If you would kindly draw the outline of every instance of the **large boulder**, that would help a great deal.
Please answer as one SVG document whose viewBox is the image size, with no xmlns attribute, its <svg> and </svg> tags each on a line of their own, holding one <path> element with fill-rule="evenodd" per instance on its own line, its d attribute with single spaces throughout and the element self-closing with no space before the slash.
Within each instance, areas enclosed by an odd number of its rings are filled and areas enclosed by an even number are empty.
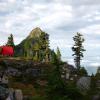
<svg viewBox="0 0 100 100">
<path fill-rule="evenodd" d="M 85 92 L 89 90 L 90 88 L 91 78 L 89 77 L 81 77 L 77 82 L 77 86 L 80 91 Z"/>
<path fill-rule="evenodd" d="M 92 100 L 100 100 L 100 95 L 98 94 L 96 95 L 94 95 Z"/>
<path fill-rule="evenodd" d="M 18 100 L 23 100 L 23 95 L 21 90 L 20 89 L 16 89 L 18 90 L 15 90 L 15 99 Z"/>
</svg>

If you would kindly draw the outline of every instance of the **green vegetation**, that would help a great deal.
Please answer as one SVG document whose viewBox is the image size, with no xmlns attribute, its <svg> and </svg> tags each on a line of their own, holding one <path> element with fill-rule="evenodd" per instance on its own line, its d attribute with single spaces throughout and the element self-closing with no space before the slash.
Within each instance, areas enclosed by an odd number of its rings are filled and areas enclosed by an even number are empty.
<svg viewBox="0 0 100 100">
<path fill-rule="evenodd" d="M 78 72 L 78 75 L 81 76 L 88 76 L 87 70 L 83 67 L 81 67 Z"/>
<path fill-rule="evenodd" d="M 22 56 L 27 58 L 30 59 L 30 58 L 34 60 L 33 61 L 37 62 L 42 61 L 46 61 L 47 62 L 51 61 L 50 55 L 51 57 L 51 51 L 49 47 L 49 35 L 41 30 L 40 28 L 35 28 L 35 29 L 31 31 L 29 36 L 23 41 L 18 45 L 15 47 L 15 56 Z"/>
<path fill-rule="evenodd" d="M 61 53 L 58 47 L 57 48 L 57 54 L 56 52 L 57 58 L 60 62 L 61 60 Z"/>
<path fill-rule="evenodd" d="M 84 100 L 82 98 L 83 96 L 82 95 L 75 86 L 75 84 L 71 84 L 69 80 L 69 82 L 67 82 L 61 78 L 61 75 L 62 71 L 61 73 L 62 66 L 61 68 L 62 63 L 58 62 L 60 61 L 58 60 L 56 54 L 55 56 L 55 60 L 54 61 L 56 62 L 52 63 L 55 65 L 53 65 L 54 67 L 51 74 L 50 72 L 48 78 L 48 83 L 46 87 L 46 96 L 47 100 Z"/>
<path fill-rule="evenodd" d="M 14 44 L 13 35 L 11 34 L 8 38 L 7 44 L 5 45 L 10 46 L 14 47 L 15 45 Z"/>
<path fill-rule="evenodd" d="M 85 50 L 83 46 L 84 39 L 82 35 L 78 32 L 73 38 L 73 39 L 75 43 L 73 47 L 72 48 L 76 68 L 61 60 L 61 53 L 58 47 L 56 53 L 52 50 L 49 47 L 49 35 L 41 30 L 40 28 L 35 28 L 35 29 L 31 31 L 30 35 L 19 44 L 20 45 L 14 46 L 13 37 L 12 33 L 8 39 L 7 45 L 15 47 L 15 57 L 11 59 L 4 59 L 6 58 L 1 59 L 0 64 L 0 71 L 4 74 L 9 70 L 14 70 L 14 74 L 12 73 L 8 74 L 9 81 L 8 85 L 10 88 L 17 89 L 21 89 L 23 93 L 23 95 L 27 97 L 27 99 L 25 100 L 92 100 L 93 96 L 98 95 L 100 94 L 100 67 L 98 67 L 96 75 L 89 76 L 84 66 L 82 68 L 80 63 L 83 56 L 83 53 Z M 82 89 L 79 89 L 77 85 L 78 81 L 83 77 L 85 77 L 81 80 L 80 84 L 83 90 L 87 88 L 84 89 L 84 85 L 88 87 L 88 84 L 86 84 L 88 80 L 83 80 L 85 79 L 90 78 L 91 84 L 89 88 L 83 93 L 81 93 L 85 91 L 79 91 Z"/>
<path fill-rule="evenodd" d="M 80 61 L 83 56 L 83 53 L 85 50 L 82 43 L 84 42 L 84 37 L 83 39 L 82 34 L 78 33 L 73 37 L 73 39 L 75 43 L 73 47 L 72 46 L 72 51 L 75 53 L 73 54 L 74 58 L 75 64 L 78 70 L 80 69 Z"/>
</svg>

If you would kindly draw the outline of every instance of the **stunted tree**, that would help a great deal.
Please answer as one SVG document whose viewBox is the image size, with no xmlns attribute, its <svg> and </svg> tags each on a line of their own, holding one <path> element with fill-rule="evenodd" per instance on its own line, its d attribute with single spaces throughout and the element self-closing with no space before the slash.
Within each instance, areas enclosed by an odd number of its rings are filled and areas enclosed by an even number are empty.
<svg viewBox="0 0 100 100">
<path fill-rule="evenodd" d="M 55 64 L 58 63 L 57 55 L 55 53 L 53 49 L 51 52 L 51 63 Z"/>
<path fill-rule="evenodd" d="M 100 74 L 100 65 L 97 70 L 97 74 Z"/>
<path fill-rule="evenodd" d="M 47 34 L 48 33 L 42 32 L 40 36 L 39 41 L 41 53 L 42 62 L 44 60 L 47 62 L 49 62 L 50 58 L 50 54 L 49 45 L 49 35 Z"/>
<path fill-rule="evenodd" d="M 86 71 L 85 67 L 81 67 L 78 73 L 80 76 L 87 76 L 88 74 L 87 69 Z"/>
<path fill-rule="evenodd" d="M 53 58 L 54 60 L 53 65 L 54 65 L 51 71 L 50 70 L 50 74 L 49 72 L 48 75 L 46 89 L 46 100 L 84 100 L 82 99 L 83 97 L 83 96 L 75 86 L 72 82 L 68 81 L 66 84 L 66 82 L 61 76 L 62 73 L 61 70 L 62 69 L 60 64 L 57 58 L 57 56 L 53 51 Z"/>
<path fill-rule="evenodd" d="M 72 46 L 72 51 L 75 53 L 71 56 L 74 56 L 74 61 L 76 66 L 79 71 L 80 67 L 80 62 L 84 56 L 83 53 L 85 51 L 86 51 L 84 48 L 83 44 L 84 40 L 83 35 L 77 32 L 77 33 L 73 38 L 73 39 L 75 43 L 73 47 Z"/>
<path fill-rule="evenodd" d="M 35 61 L 39 61 L 40 60 L 39 57 L 40 56 L 39 53 L 40 47 L 39 43 L 35 43 L 33 49 L 35 53 L 34 58 Z"/>
<path fill-rule="evenodd" d="M 99 77 L 100 79 L 100 65 L 97 69 L 96 76 L 97 77 Z"/>
<path fill-rule="evenodd" d="M 13 36 L 11 33 L 10 36 L 8 38 L 7 44 L 5 45 L 10 46 L 14 47 L 14 43 Z"/>
<path fill-rule="evenodd" d="M 58 47 L 57 48 L 57 53 L 56 53 L 58 61 L 61 61 L 61 53 Z"/>
</svg>

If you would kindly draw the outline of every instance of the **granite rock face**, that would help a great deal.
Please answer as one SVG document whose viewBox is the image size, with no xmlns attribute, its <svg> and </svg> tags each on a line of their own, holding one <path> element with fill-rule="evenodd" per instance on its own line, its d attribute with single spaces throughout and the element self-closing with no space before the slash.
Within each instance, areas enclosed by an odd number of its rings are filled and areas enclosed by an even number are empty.
<svg viewBox="0 0 100 100">
<path fill-rule="evenodd" d="M 15 90 L 15 96 L 16 100 L 23 100 L 23 95 L 21 90 L 20 89 L 16 89 L 18 90 Z"/>
<path fill-rule="evenodd" d="M 92 97 L 94 98 L 91 100 L 100 100 L 100 95 L 99 94 Z"/>
</svg>

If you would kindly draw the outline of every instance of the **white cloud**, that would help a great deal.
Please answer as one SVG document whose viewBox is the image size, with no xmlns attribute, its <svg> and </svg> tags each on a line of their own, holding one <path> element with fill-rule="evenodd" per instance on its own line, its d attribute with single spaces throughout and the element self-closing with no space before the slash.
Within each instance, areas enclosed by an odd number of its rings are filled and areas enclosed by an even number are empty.
<svg viewBox="0 0 100 100">
<path fill-rule="evenodd" d="M 70 48 L 73 47 L 71 46 L 73 45 L 67 42 L 67 41 L 63 39 L 59 39 L 55 40 L 56 39 L 52 40 L 54 39 L 49 40 L 51 41 L 50 44 L 51 44 L 51 48 L 57 48 L 57 46 L 64 49 L 67 48 L 65 49 Z"/>
<path fill-rule="evenodd" d="M 9 3 L 15 3 L 17 1 L 15 0 L 8 0 Z"/>
<path fill-rule="evenodd" d="M 10 27 L 11 29 L 12 25 L 11 21 L 7 21 L 5 24 L 5 28 L 9 29 Z"/>
<path fill-rule="evenodd" d="M 79 30 L 80 32 L 88 34 L 92 34 L 90 35 L 95 34 L 100 35 L 100 25 L 99 24 L 95 24 L 93 25 L 87 26 Z"/>
<path fill-rule="evenodd" d="M 100 66 L 100 63 L 96 62 L 95 63 L 91 63 L 90 66 L 92 67 L 96 67 Z"/>
<path fill-rule="evenodd" d="M 74 60 L 70 58 L 70 59 L 67 60 L 69 64 L 73 64 L 74 66 Z M 65 61 L 66 61 L 66 60 L 65 59 Z"/>
<path fill-rule="evenodd" d="M 95 49 L 96 48 L 100 48 L 100 44 L 98 42 L 94 43 L 96 42 L 91 42 L 87 44 L 86 42 L 84 45 L 85 47 L 94 48 Z"/>
</svg>

